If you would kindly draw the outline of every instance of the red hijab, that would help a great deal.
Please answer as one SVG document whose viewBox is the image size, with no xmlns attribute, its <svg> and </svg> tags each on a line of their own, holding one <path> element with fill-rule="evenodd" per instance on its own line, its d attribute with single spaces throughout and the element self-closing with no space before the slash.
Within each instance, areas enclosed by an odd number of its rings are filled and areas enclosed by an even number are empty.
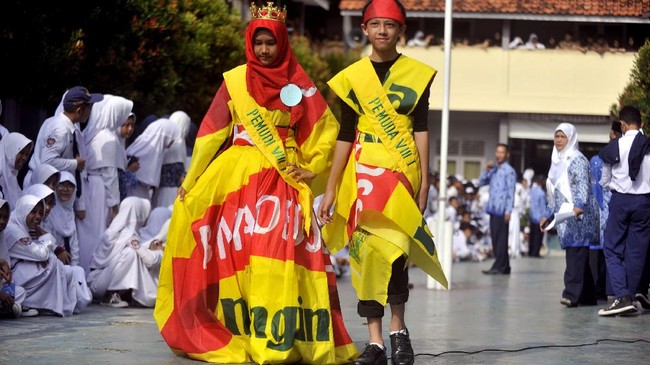
<svg viewBox="0 0 650 365">
<path fill-rule="evenodd" d="M 315 86 L 299 64 L 290 46 L 286 27 L 283 22 L 265 19 L 255 19 L 249 23 L 246 31 L 245 48 L 247 60 L 247 70 L 246 75 L 248 92 L 258 104 L 268 109 L 290 111 L 292 126 L 303 117 L 304 109 L 303 102 L 293 107 L 286 106 L 280 99 L 280 90 L 288 84 L 296 84 L 300 89 L 307 90 Z M 256 31 L 262 28 L 269 30 L 277 41 L 278 57 L 272 65 L 264 66 L 254 54 L 254 38 Z"/>
</svg>

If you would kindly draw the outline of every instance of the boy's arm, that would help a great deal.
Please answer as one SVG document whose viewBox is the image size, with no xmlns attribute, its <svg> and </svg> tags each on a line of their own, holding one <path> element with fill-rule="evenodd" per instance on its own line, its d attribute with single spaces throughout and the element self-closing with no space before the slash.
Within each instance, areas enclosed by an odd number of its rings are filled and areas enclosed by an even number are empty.
<svg viewBox="0 0 650 365">
<path fill-rule="evenodd" d="M 352 145 L 352 142 L 337 140 L 334 151 L 333 161 L 324 196 L 318 208 L 317 214 L 320 221 L 324 224 L 332 222 L 332 219 L 329 212 L 336 196 L 336 186 L 345 167 L 347 162 Z"/>
<path fill-rule="evenodd" d="M 429 161 L 429 140 L 428 131 L 414 132 L 414 138 L 420 159 L 421 169 L 421 180 L 420 189 L 417 196 L 417 205 L 422 213 L 426 207 L 429 187 L 427 181 Z"/>
</svg>

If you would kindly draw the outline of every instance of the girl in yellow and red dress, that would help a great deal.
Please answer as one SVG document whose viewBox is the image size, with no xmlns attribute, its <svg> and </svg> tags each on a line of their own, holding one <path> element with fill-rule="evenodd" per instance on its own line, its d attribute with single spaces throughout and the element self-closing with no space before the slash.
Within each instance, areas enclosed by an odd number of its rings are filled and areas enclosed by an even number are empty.
<svg viewBox="0 0 650 365">
<path fill-rule="evenodd" d="M 313 198 L 311 187 L 327 169 L 338 131 L 338 125 L 323 98 L 297 61 L 290 47 L 284 19 L 286 12 L 269 4 L 261 8 L 251 5 L 252 20 L 247 27 L 245 45 L 247 63 L 224 73 L 224 79 L 200 127 L 191 163 L 176 200 L 161 269 L 158 296 L 154 314 L 163 337 L 174 352 L 186 354 L 195 359 L 224 363 L 313 363 L 324 364 L 349 363 L 358 353 L 343 324 L 334 274 L 312 210 Z"/>
</svg>

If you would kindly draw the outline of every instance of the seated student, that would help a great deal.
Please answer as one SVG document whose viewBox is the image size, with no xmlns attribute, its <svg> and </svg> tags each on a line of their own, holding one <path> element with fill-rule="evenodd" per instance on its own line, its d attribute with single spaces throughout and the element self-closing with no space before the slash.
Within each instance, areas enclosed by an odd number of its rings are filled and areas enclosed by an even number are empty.
<svg viewBox="0 0 650 365">
<path fill-rule="evenodd" d="M 49 187 L 50 189 L 55 190 L 60 178 L 60 173 L 56 168 L 51 165 L 47 164 L 41 164 L 32 171 L 29 185 L 39 184 L 43 184 Z M 24 184 L 24 188 L 28 188 L 28 184 Z"/>
<path fill-rule="evenodd" d="M 38 183 L 28 187 L 24 192 L 25 195 L 32 195 L 37 197 L 44 203 L 43 218 L 42 216 L 43 227 L 47 226 L 45 222 L 48 220 L 50 213 L 56 204 L 56 198 L 53 190 L 44 184 Z M 63 248 L 59 248 L 55 241 L 55 243 L 52 248 L 56 256 L 66 265 L 70 263 L 70 255 Z M 45 230 L 49 232 L 51 231 L 46 228 Z"/>
<path fill-rule="evenodd" d="M 12 213 L 6 230 L 4 234 L 4 239 L 9 251 L 14 269 L 13 274 L 16 284 L 22 286 L 26 290 L 25 305 L 38 308 L 40 312 L 47 312 L 60 316 L 68 316 L 81 311 L 91 300 L 90 294 L 86 285 L 82 270 L 64 265 L 53 253 L 54 237 L 40 226 L 44 211 L 44 205 L 41 198 L 31 195 L 23 195 L 16 203 L 16 207 Z"/>
<path fill-rule="evenodd" d="M 51 213 L 44 221 L 44 228 L 52 234 L 56 240 L 56 245 L 55 252 L 59 251 L 60 255 L 56 255 L 60 258 L 65 255 L 69 257 L 68 261 L 61 260 L 65 263 L 75 266 L 80 266 L 79 255 L 79 241 L 75 221 L 74 205 L 76 197 L 76 180 L 73 174 L 64 170 L 55 191 L 56 195 L 56 205 L 52 208 Z"/>
<path fill-rule="evenodd" d="M 151 205 L 148 200 L 136 197 L 128 197 L 120 203 L 119 212 L 101 238 L 92 260 L 88 277 L 88 282 L 94 297 L 103 299 L 100 304 L 120 308 L 128 307 L 128 303 L 122 299 L 122 295 L 130 294 L 133 300 L 142 306 L 151 307 L 155 304 L 157 287 L 155 280 L 142 260 L 136 252 L 140 245 L 140 239 L 139 230 L 145 223 L 149 214 Z"/>
<path fill-rule="evenodd" d="M 472 251 L 470 248 L 470 238 L 473 233 L 472 226 L 468 223 L 464 222 L 460 224 L 459 229 L 454 232 L 452 240 L 452 258 L 454 262 L 465 261 L 472 261 Z"/>
<path fill-rule="evenodd" d="M 13 282 L 11 266 L 9 264 L 10 256 L 3 239 L 1 238 L 2 234 L 6 227 L 10 216 L 9 206 L 6 201 L 0 199 L 0 317 L 8 316 L 16 318 L 20 316 L 29 317 L 38 315 L 38 311 L 31 308 L 22 306 L 25 296 L 25 289 L 17 285 Z"/>
</svg>

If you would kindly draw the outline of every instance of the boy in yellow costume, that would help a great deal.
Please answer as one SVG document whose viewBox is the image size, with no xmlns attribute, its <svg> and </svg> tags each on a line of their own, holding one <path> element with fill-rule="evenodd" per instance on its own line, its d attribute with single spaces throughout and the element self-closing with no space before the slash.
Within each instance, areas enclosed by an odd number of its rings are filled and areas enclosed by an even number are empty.
<svg viewBox="0 0 650 365">
<path fill-rule="evenodd" d="M 390 323 L 391 359 L 392 364 L 414 364 L 414 354 L 404 320 L 405 304 L 409 296 L 407 261 L 413 262 L 446 287 L 447 283 L 437 258 L 434 242 L 421 213 L 426 205 L 428 186 L 421 183 L 423 173 L 428 172 L 428 140 L 427 121 L 429 88 L 436 73 L 434 69 L 397 53 L 396 44 L 405 31 L 405 10 L 397 0 L 371 0 L 364 7 L 362 29 L 372 45 L 371 55 L 346 68 L 328 82 L 340 99 L 342 108 L 341 126 L 337 140 L 331 172 L 323 200 L 317 211 L 319 218 L 325 225 L 323 234 L 329 248 L 338 249 L 349 243 L 352 281 L 359 299 L 358 314 L 368 320 L 370 342 L 354 364 L 386 364 L 387 360 L 382 335 L 382 320 L 385 305 L 389 302 L 392 314 Z M 334 203 L 334 213 L 329 214 Z"/>
</svg>

